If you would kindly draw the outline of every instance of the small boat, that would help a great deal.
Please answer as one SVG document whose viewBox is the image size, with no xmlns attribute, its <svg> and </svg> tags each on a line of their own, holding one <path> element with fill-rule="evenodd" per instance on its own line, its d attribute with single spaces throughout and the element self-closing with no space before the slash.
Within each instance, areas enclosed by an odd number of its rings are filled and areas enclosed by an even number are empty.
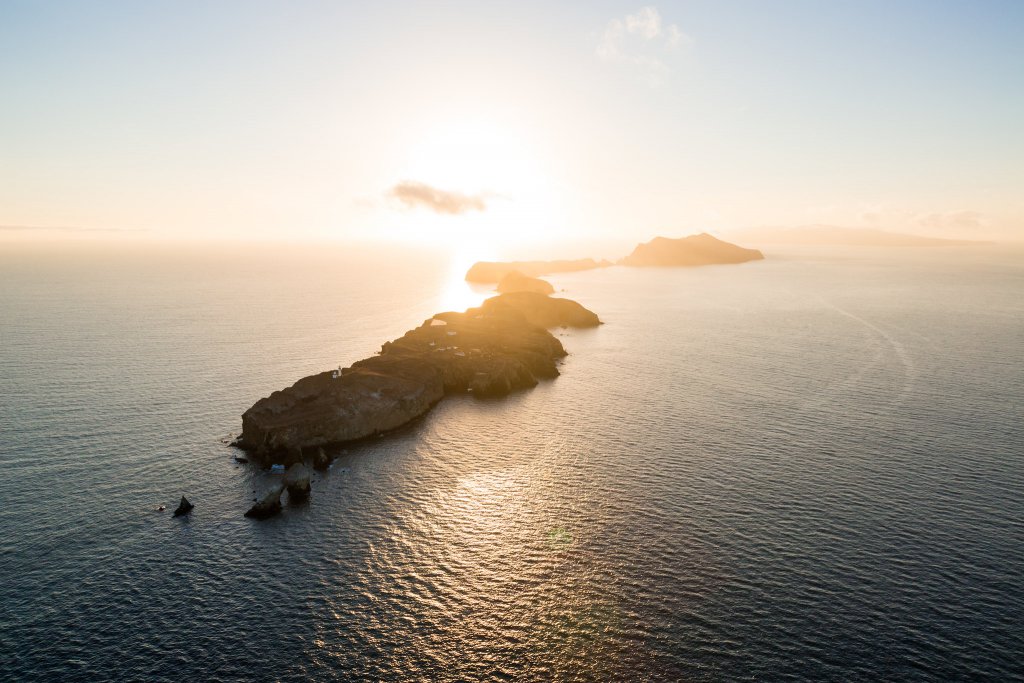
<svg viewBox="0 0 1024 683">
<path fill-rule="evenodd" d="M 273 474 L 281 474 L 285 473 L 286 469 L 285 465 L 281 464 L 272 464 L 269 471 Z"/>
</svg>

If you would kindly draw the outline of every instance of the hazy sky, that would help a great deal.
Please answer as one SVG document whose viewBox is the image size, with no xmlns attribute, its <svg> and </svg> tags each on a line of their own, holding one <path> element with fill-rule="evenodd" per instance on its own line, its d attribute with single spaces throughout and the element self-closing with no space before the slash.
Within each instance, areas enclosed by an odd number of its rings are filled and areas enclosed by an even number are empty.
<svg viewBox="0 0 1024 683">
<path fill-rule="evenodd" d="M 0 224 L 3 235 L 80 233 L 259 239 L 401 239 L 443 244 L 467 239 L 498 246 L 586 237 L 637 240 L 709 229 L 820 223 L 947 235 L 1024 239 L 1024 1 L 693 1 L 673 3 L 553 2 L 61 2 L 0 0 Z"/>
</svg>

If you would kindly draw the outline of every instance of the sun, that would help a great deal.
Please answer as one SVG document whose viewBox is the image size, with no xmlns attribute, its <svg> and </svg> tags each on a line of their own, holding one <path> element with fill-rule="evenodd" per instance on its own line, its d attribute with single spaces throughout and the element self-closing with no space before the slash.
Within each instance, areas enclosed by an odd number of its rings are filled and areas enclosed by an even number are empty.
<svg viewBox="0 0 1024 683">
<path fill-rule="evenodd" d="M 407 152 L 405 162 L 396 176 L 396 181 L 411 181 L 424 183 L 440 190 L 482 198 L 484 208 L 455 215 L 442 215 L 423 209 L 396 211 L 395 227 L 412 241 L 426 242 L 438 246 L 457 245 L 461 253 L 480 252 L 482 257 L 494 257 L 524 244 L 542 244 L 563 224 L 562 211 L 554 183 L 549 173 L 550 163 L 543 150 L 520 128 L 483 119 L 450 120 L 427 128 Z"/>
<path fill-rule="evenodd" d="M 501 124 L 477 119 L 450 121 L 431 127 L 410 150 L 405 170 L 411 177 L 445 189 L 491 193 L 501 196 L 520 192 L 537 184 L 537 175 L 541 169 L 531 142 L 523 132 Z"/>
</svg>

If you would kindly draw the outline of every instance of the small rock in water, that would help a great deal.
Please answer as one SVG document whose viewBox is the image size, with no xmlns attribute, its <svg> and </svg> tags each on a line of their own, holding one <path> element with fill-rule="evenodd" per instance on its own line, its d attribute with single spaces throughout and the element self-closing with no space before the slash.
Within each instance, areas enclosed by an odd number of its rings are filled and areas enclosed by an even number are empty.
<svg viewBox="0 0 1024 683">
<path fill-rule="evenodd" d="M 294 463 L 287 471 L 284 480 L 284 484 L 288 491 L 290 502 L 299 502 L 305 500 L 309 497 L 311 488 L 311 483 L 310 479 L 311 475 L 310 471 L 303 463 Z"/>
<path fill-rule="evenodd" d="M 320 471 L 326 470 L 331 464 L 331 460 L 327 455 L 322 447 L 317 449 L 317 453 L 313 460 L 313 468 Z"/>
<path fill-rule="evenodd" d="M 281 507 L 280 498 L 283 488 L 279 486 L 272 489 L 260 500 L 249 509 L 245 514 L 246 517 L 254 518 L 259 520 L 266 519 L 281 512 Z"/>
<path fill-rule="evenodd" d="M 173 516 L 176 517 L 188 514 L 194 507 L 183 495 L 180 502 L 176 510 L 174 511 Z"/>
</svg>

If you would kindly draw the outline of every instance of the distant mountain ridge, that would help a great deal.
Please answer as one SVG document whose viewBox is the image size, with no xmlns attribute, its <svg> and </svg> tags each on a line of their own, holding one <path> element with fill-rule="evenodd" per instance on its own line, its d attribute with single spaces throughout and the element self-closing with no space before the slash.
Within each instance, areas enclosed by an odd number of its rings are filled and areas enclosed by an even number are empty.
<svg viewBox="0 0 1024 683">
<path fill-rule="evenodd" d="M 736 264 L 765 258 L 758 249 L 748 249 L 716 238 L 706 233 L 679 238 L 656 237 L 649 242 L 639 244 L 632 253 L 618 261 L 618 265 L 637 267 L 666 266 L 696 266 L 720 264 Z M 591 258 L 574 260 L 515 262 L 477 262 L 472 265 L 465 276 L 466 281 L 481 283 L 494 283 L 514 272 L 531 277 L 553 273 L 585 270 L 615 265 L 605 260 L 598 262 Z"/>
<path fill-rule="evenodd" d="M 827 225 L 809 225 L 794 227 L 772 228 L 757 228 L 735 232 L 735 236 L 745 241 L 768 244 L 810 245 L 912 247 L 935 246 L 965 246 L 985 244 L 988 242 L 980 241 L 949 239 L 892 232 L 868 228 L 849 228 Z"/>
</svg>

